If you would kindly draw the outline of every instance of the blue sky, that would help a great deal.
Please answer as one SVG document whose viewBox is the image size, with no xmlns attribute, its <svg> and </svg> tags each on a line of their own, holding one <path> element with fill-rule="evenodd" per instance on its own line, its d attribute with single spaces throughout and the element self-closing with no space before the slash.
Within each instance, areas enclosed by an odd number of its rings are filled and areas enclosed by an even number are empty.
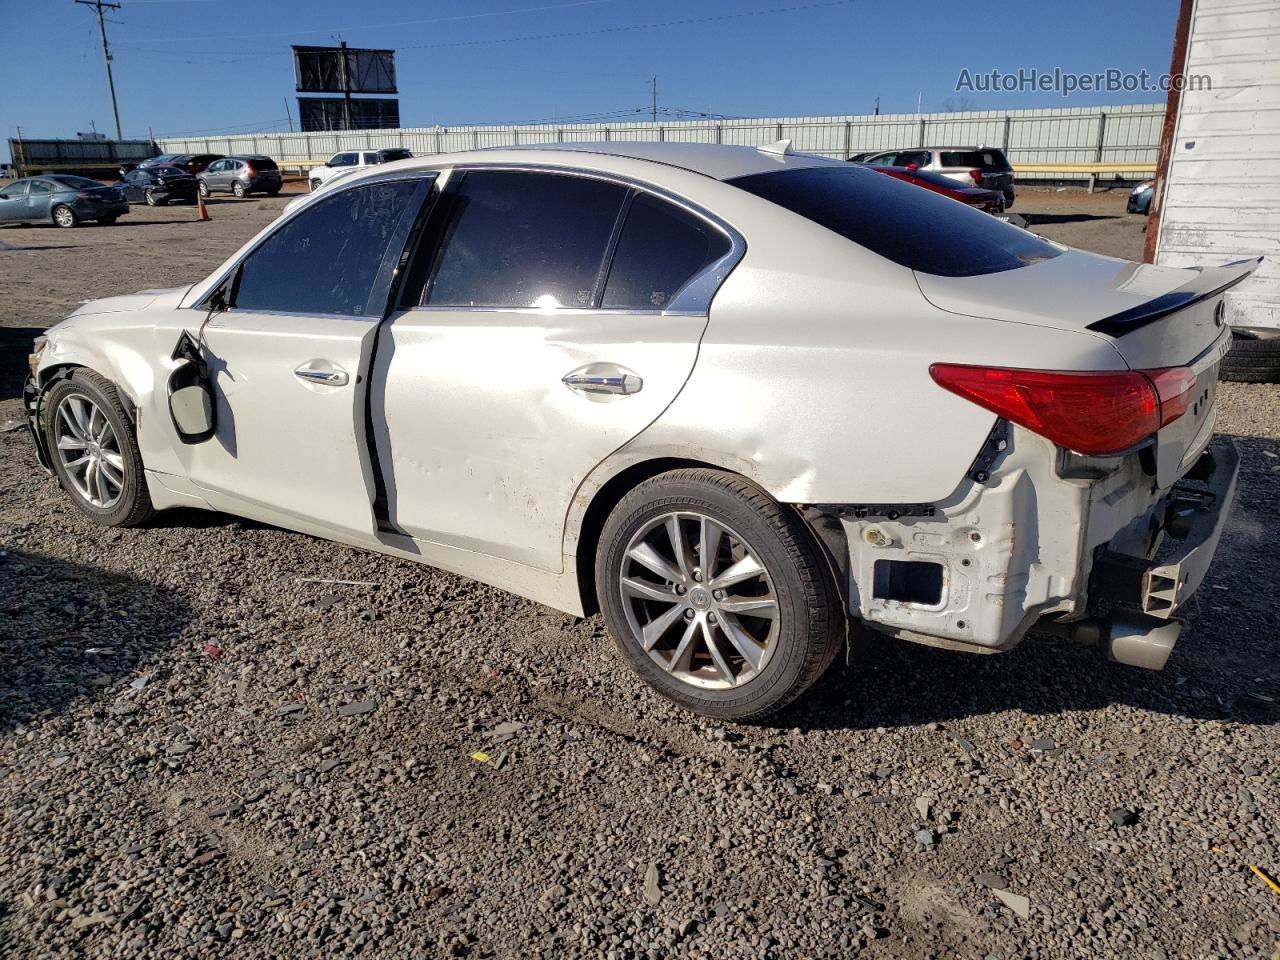
<svg viewBox="0 0 1280 960">
<path fill-rule="evenodd" d="M 906 4 L 837 0 L 306 0 L 123 0 L 107 24 L 125 136 L 287 130 L 285 100 L 297 120 L 290 44 L 328 44 L 339 36 L 351 45 L 396 48 L 403 124 L 407 126 L 560 119 L 643 108 L 648 113 L 650 76 L 658 75 L 658 106 L 739 116 L 869 113 L 878 95 L 882 113 L 915 112 L 918 94 L 926 112 L 943 108 L 963 67 L 977 71 L 1057 68 L 1082 73 L 1112 68 L 1158 75 L 1168 70 L 1177 4 L 1172 0 L 1078 0 L 1074 3 L 989 5 L 921 0 Z M 114 131 L 96 20 L 91 10 L 67 0 L 0 0 L 0 125 L 7 139 L 19 125 L 27 136 L 72 136 L 79 130 Z M 1027 93 L 965 93 L 974 110 L 1163 101 L 1161 94 Z"/>
</svg>

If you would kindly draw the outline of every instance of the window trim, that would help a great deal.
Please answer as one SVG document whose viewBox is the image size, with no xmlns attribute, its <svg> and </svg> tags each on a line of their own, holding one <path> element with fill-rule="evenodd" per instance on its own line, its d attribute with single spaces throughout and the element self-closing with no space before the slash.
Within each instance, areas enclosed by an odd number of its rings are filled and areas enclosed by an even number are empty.
<svg viewBox="0 0 1280 960">
<path fill-rule="evenodd" d="M 283 215 L 252 243 L 251 247 L 244 250 L 211 281 L 206 280 L 201 291 L 185 309 L 198 310 L 209 310 L 211 299 L 231 277 L 237 274 L 242 264 L 276 234 L 304 212 L 323 200 L 335 197 L 344 192 L 377 183 L 417 180 L 428 181 L 423 204 L 431 202 L 433 189 L 441 178 L 441 171 L 433 169 L 395 172 L 360 178 L 311 195 L 309 200 Z M 251 313 L 296 316 L 308 316 L 301 312 L 266 311 L 234 308 L 235 313 Z M 340 316 L 350 316 L 354 319 L 371 319 L 354 315 L 336 314 L 322 314 L 327 317 Z"/>
<path fill-rule="evenodd" d="M 716 293 L 746 253 L 746 240 L 731 224 L 708 210 L 666 189 L 639 179 L 612 172 L 539 163 L 486 162 L 468 162 L 451 166 L 439 184 L 442 191 L 460 182 L 468 171 L 477 170 L 551 174 L 599 180 L 627 188 L 630 192 L 624 201 L 604 258 L 593 299 L 596 304 L 602 299 L 604 284 L 612 268 L 620 234 L 636 193 L 644 192 L 670 203 L 702 220 L 725 235 L 729 241 L 729 250 L 720 258 L 706 265 L 682 286 L 665 309 L 642 309 L 603 306 L 546 308 L 531 306 L 460 306 L 421 304 L 408 305 L 405 309 L 434 312 L 509 313 L 555 315 L 603 314 L 681 316 L 707 316 Z M 432 264 L 426 276 L 433 276 L 445 245 L 432 252 Z"/>
</svg>

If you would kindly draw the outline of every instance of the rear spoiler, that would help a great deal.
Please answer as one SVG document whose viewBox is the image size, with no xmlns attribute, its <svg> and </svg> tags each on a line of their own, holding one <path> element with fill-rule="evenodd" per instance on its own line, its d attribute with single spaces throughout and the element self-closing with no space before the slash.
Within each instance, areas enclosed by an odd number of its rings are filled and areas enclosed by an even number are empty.
<svg viewBox="0 0 1280 960">
<path fill-rule="evenodd" d="M 1089 324 L 1086 329 L 1117 338 L 1160 320 L 1191 305 L 1220 295 L 1241 282 L 1255 272 L 1263 260 L 1262 256 L 1235 261 L 1209 269 L 1195 268 L 1197 276 L 1180 288 L 1157 297 L 1145 303 L 1108 316 Z"/>
</svg>

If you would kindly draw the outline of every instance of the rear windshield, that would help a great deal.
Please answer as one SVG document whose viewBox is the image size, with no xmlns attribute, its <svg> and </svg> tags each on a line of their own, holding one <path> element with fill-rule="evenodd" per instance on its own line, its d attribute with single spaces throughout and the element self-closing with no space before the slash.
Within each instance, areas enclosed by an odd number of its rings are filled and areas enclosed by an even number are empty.
<svg viewBox="0 0 1280 960">
<path fill-rule="evenodd" d="M 388 162 L 411 158 L 412 154 L 408 149 L 392 148 L 378 151 L 379 162 Z"/>
<path fill-rule="evenodd" d="M 790 210 L 898 264 L 925 273 L 942 276 L 973 276 L 1010 270 L 1059 255 L 1060 250 L 1032 234 L 944 196 L 858 165 L 836 164 L 751 175 L 727 182 Z"/>
<path fill-rule="evenodd" d="M 245 160 L 258 170 L 276 170 L 277 166 L 273 159 L 265 157 L 250 157 Z"/>
<path fill-rule="evenodd" d="M 48 178 L 53 180 L 59 184 L 69 188 L 83 190 L 102 187 L 104 185 L 97 181 L 81 177 L 66 175 L 59 175 Z"/>
<path fill-rule="evenodd" d="M 942 167 L 963 167 L 987 169 L 1006 170 L 1010 169 L 1008 162 L 1001 150 L 993 149 L 967 151 L 943 151 L 939 154 Z"/>
</svg>

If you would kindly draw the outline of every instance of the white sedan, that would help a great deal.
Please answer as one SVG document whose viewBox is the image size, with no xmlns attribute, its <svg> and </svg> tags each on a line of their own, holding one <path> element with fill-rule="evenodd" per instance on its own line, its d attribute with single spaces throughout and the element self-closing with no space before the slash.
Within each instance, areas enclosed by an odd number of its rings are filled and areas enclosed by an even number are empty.
<svg viewBox="0 0 1280 960">
<path fill-rule="evenodd" d="M 723 718 L 758 718 L 794 700 L 833 662 L 852 622 L 903 639 L 983 654 L 1012 648 L 1038 622 L 1094 640 L 1112 659 L 1158 669 L 1178 636 L 1177 612 L 1206 574 L 1234 492 L 1237 462 L 1231 445 L 1213 444 L 1216 370 L 1231 336 L 1222 324 L 1221 293 L 1257 266 L 1252 262 L 1194 271 L 1145 266 L 1066 249 L 945 198 L 855 165 L 792 153 L 785 142 L 764 148 L 617 142 L 492 150 L 416 159 L 351 175 L 292 208 L 196 285 L 89 302 L 37 341 L 25 400 L 41 457 L 82 513 L 103 525 L 141 525 L 155 510 L 183 506 L 220 510 L 465 574 L 579 616 L 601 610 L 622 651 L 646 682 L 685 707 Z"/>
</svg>

